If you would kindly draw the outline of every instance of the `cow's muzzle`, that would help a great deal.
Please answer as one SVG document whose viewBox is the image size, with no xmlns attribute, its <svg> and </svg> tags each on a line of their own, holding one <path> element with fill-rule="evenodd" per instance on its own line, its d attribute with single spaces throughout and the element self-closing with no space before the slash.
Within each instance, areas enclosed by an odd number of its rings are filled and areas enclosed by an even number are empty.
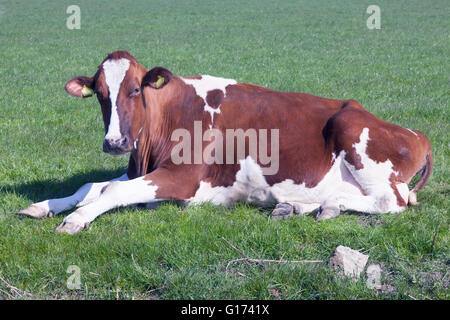
<svg viewBox="0 0 450 320">
<path fill-rule="evenodd" d="M 126 136 L 118 139 L 106 138 L 104 139 L 103 146 L 103 151 L 106 153 L 113 155 L 122 155 L 127 153 L 132 150 L 129 141 L 129 140 Z"/>
</svg>

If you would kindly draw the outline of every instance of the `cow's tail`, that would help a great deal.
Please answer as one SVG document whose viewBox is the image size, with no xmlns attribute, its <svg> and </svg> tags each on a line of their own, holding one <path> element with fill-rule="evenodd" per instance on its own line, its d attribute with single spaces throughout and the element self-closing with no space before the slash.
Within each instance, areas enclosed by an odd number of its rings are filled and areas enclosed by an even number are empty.
<svg viewBox="0 0 450 320">
<path fill-rule="evenodd" d="M 431 175 L 433 166 L 433 157 L 431 149 L 431 146 L 430 146 L 426 155 L 425 162 L 425 164 L 417 173 L 420 177 L 418 181 L 411 191 L 410 192 L 408 198 L 408 203 L 411 205 L 416 205 L 420 204 L 417 200 L 417 191 L 421 190 L 426 184 L 428 180 Z"/>
</svg>

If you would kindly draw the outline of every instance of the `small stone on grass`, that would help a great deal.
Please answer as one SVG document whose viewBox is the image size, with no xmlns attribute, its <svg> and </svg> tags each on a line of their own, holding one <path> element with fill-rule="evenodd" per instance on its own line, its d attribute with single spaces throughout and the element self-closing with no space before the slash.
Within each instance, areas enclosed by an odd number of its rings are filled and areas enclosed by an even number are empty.
<svg viewBox="0 0 450 320">
<path fill-rule="evenodd" d="M 361 253 L 348 247 L 340 245 L 335 250 L 332 256 L 329 261 L 332 268 L 342 270 L 345 276 L 348 276 L 353 278 L 358 279 L 366 264 L 368 260 L 369 256 Z"/>
</svg>

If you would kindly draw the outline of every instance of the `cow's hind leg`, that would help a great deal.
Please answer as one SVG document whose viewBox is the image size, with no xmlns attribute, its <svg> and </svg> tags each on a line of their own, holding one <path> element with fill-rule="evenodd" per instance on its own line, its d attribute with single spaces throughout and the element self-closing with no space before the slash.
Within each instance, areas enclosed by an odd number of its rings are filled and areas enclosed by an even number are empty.
<svg viewBox="0 0 450 320">
<path fill-rule="evenodd" d="M 346 134 L 347 130 L 336 138 L 338 144 L 345 147 L 339 155 L 343 162 L 347 171 L 354 179 L 359 186 L 362 194 L 350 194 L 341 192 L 324 201 L 321 206 L 321 213 L 317 216 L 317 220 L 323 220 L 333 218 L 339 215 L 340 211 L 351 210 L 366 213 L 375 213 L 400 212 L 406 209 L 408 201 L 408 195 L 409 191 L 407 185 L 397 180 L 399 175 L 394 169 L 393 163 L 386 156 L 386 160 L 382 161 L 372 159 L 367 151 L 369 142 L 375 143 L 369 132 L 369 128 L 363 128 L 358 138 L 353 135 Z"/>
<path fill-rule="evenodd" d="M 291 217 L 295 215 L 303 215 L 308 212 L 312 212 L 318 210 L 320 206 L 319 204 L 307 204 L 299 202 L 281 202 L 283 203 L 278 203 L 271 214 L 273 220 L 285 219 Z"/>
<path fill-rule="evenodd" d="M 409 190 L 406 183 L 400 183 L 395 185 L 391 184 L 381 185 L 374 186 L 376 191 L 368 194 L 369 195 L 358 195 L 342 193 L 334 196 L 322 203 L 320 210 L 320 212 L 316 218 L 317 221 L 329 219 L 337 217 L 341 211 L 358 211 L 358 212 L 379 214 L 384 213 L 398 213 L 406 210 Z"/>
<path fill-rule="evenodd" d="M 126 174 L 125 174 L 120 177 L 107 182 L 93 183 L 85 184 L 72 195 L 67 197 L 46 200 L 31 205 L 17 213 L 19 214 L 34 218 L 40 218 L 48 216 L 50 217 L 64 211 L 69 210 L 77 206 L 83 206 L 97 199 L 107 185 L 113 181 L 125 181 L 129 179 Z"/>
</svg>

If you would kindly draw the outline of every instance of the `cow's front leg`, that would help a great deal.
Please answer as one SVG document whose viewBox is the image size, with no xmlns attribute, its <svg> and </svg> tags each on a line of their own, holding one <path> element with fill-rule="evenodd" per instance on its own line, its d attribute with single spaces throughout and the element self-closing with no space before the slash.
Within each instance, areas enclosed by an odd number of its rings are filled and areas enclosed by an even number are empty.
<svg viewBox="0 0 450 320">
<path fill-rule="evenodd" d="M 183 181 L 183 176 L 165 169 L 158 169 L 153 172 L 142 177 L 126 181 L 118 181 L 108 184 L 103 192 L 98 199 L 80 208 L 65 218 L 61 225 L 55 230 L 58 232 L 65 232 L 71 234 L 76 233 L 88 227 L 92 221 L 96 219 L 101 214 L 114 208 L 143 203 L 149 203 L 164 200 L 184 200 L 190 197 L 194 194 L 194 186 Z"/>
<path fill-rule="evenodd" d="M 106 186 L 113 181 L 125 181 L 129 179 L 126 173 L 120 177 L 109 181 L 97 183 L 88 183 L 84 185 L 72 195 L 68 197 L 47 200 L 36 203 L 18 212 L 19 214 L 34 218 L 41 218 L 47 216 L 53 217 L 52 216 L 64 211 L 69 210 L 77 206 L 83 206 L 97 199 Z"/>
</svg>

